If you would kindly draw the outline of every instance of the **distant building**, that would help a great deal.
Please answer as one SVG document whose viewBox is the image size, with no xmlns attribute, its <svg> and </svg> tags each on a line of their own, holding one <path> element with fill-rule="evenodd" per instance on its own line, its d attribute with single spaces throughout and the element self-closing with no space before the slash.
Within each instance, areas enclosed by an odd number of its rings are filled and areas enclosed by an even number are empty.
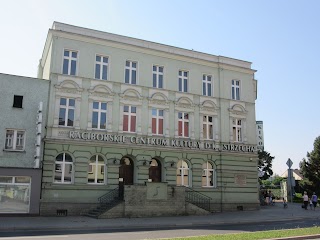
<svg viewBox="0 0 320 240">
<path fill-rule="evenodd" d="M 41 123 L 41 119 L 37 119 L 38 114 L 42 114 L 42 119 L 43 123 L 46 121 L 47 103 L 49 90 L 49 81 L 41 79 L 10 75 L 6 74 L 0 74 L 0 107 L 1 111 L 0 118 L 0 146 L 2 146 L 0 153 L 0 214 L 24 213 L 25 214 L 39 214 L 39 208 L 41 184 L 41 138 L 44 137 L 44 130 L 45 124 Z M 38 113 L 40 101 L 43 106 L 42 113 Z M 38 140 L 38 146 L 35 145 Z"/>
<path fill-rule="evenodd" d="M 303 180 L 303 176 L 298 169 L 292 169 L 292 174 L 294 179 L 297 181 Z M 288 170 L 287 170 L 279 177 L 288 178 Z"/>
<path fill-rule="evenodd" d="M 39 68 L 39 78 L 51 79 L 50 99 L 43 165 L 41 214 L 46 215 L 64 214 L 75 215 L 87 213 L 102 217 L 128 217 L 195 214 L 204 211 L 217 211 L 259 208 L 257 181 L 257 152 L 255 106 L 257 95 L 257 82 L 250 62 L 188 50 L 147 41 L 55 22 L 48 34 Z M 209 200 L 209 206 L 200 202 Z"/>
<path fill-rule="evenodd" d="M 256 121 L 256 126 L 257 142 L 257 148 L 262 151 L 264 150 L 264 140 L 263 125 L 263 121 Z"/>
<path fill-rule="evenodd" d="M 302 190 L 299 184 L 300 181 L 303 180 L 304 177 L 303 176 L 300 172 L 299 169 L 291 169 L 292 173 L 292 176 L 294 180 L 292 181 L 292 185 L 294 188 L 295 192 L 303 193 L 302 192 Z M 288 178 L 288 170 L 286 170 L 282 175 L 281 173 L 281 177 L 286 178 Z M 289 180 L 286 182 L 289 183 Z"/>
</svg>

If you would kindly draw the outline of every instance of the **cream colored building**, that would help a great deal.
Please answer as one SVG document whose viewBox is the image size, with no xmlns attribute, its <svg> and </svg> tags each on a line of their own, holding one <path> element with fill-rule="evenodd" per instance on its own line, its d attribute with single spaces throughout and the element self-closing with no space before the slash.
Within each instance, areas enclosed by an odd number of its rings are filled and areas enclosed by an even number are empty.
<svg viewBox="0 0 320 240">
<path fill-rule="evenodd" d="M 120 194 L 122 200 L 99 212 L 99 217 L 174 215 L 200 213 L 203 207 L 190 198 L 198 199 L 202 196 L 209 201 L 209 212 L 216 211 L 259 208 L 257 182 L 257 162 L 255 104 L 257 96 L 257 82 L 250 62 L 183 49 L 176 47 L 55 22 L 49 31 L 39 66 L 39 78 L 51 79 L 50 102 L 44 153 L 41 210 L 42 214 L 83 214 L 100 204 L 105 204 L 99 197 Z M 171 207 L 155 210 L 161 204 Z"/>
</svg>

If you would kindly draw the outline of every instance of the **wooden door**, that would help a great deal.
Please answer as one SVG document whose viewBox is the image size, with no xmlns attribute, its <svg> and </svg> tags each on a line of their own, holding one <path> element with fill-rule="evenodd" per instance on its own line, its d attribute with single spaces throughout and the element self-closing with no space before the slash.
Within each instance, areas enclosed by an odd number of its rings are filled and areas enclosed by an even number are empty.
<svg viewBox="0 0 320 240">
<path fill-rule="evenodd" d="M 133 165 L 131 160 L 127 158 L 125 158 L 121 160 L 121 165 L 119 169 L 119 178 L 122 178 L 123 180 L 123 184 L 126 185 L 133 185 Z"/>
<path fill-rule="evenodd" d="M 149 179 L 152 179 L 152 182 L 161 182 L 161 163 L 157 160 L 156 159 L 152 159 L 151 162 L 149 170 Z"/>
<path fill-rule="evenodd" d="M 161 168 L 158 166 L 151 166 L 149 169 L 149 178 L 152 179 L 152 182 L 161 182 Z"/>
</svg>

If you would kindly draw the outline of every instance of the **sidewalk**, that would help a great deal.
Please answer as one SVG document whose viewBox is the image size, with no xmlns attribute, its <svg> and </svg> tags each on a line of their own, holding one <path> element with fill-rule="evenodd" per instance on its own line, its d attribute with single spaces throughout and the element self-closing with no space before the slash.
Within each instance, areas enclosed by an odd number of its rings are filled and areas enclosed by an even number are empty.
<svg viewBox="0 0 320 240">
<path fill-rule="evenodd" d="M 83 216 L 75 217 L 72 216 L 68 217 L 0 217 L 0 232 L 8 231 L 31 230 L 44 230 L 83 229 L 107 229 L 130 228 L 136 228 L 184 226 L 206 225 L 211 224 L 215 225 L 220 224 L 230 224 L 273 221 L 283 221 L 290 220 L 320 218 L 320 208 L 313 210 L 305 210 L 301 208 L 301 204 L 293 203 L 289 203 L 287 209 L 284 209 L 282 203 L 276 203 L 275 206 L 263 206 L 259 211 L 241 211 L 233 212 L 213 213 L 212 215 L 202 216 L 161 217 L 149 218 L 129 218 L 107 219 L 95 219 Z"/>
</svg>

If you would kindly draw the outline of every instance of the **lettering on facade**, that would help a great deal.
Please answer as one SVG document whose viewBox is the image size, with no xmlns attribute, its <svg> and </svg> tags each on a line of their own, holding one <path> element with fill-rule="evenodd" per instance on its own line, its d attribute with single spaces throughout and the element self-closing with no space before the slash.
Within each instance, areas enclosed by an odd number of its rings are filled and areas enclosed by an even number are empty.
<svg viewBox="0 0 320 240">
<path fill-rule="evenodd" d="M 73 131 L 69 131 L 69 139 L 74 139 L 94 141 L 101 141 L 113 143 L 137 144 L 144 145 L 154 146 L 171 147 L 178 148 L 199 149 L 197 150 L 204 149 L 218 151 L 240 152 L 244 152 L 251 153 L 256 152 L 256 146 L 252 145 L 238 144 L 225 144 L 219 145 L 214 142 L 199 141 L 193 140 L 172 139 L 164 138 L 160 138 L 137 136 L 129 136 L 112 134 L 100 133 L 87 132 Z"/>
</svg>

